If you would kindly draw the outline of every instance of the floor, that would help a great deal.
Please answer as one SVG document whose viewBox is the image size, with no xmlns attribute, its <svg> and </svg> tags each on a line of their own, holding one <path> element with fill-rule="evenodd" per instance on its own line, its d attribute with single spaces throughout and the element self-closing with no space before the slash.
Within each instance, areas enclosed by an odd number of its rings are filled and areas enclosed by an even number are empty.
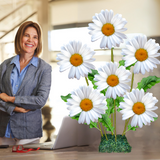
<svg viewBox="0 0 160 160">
<path fill-rule="evenodd" d="M 53 150 L 45 150 L 31 151 L 27 153 L 13 153 L 11 147 L 6 149 L 0 149 L 0 160 L 29 160 L 51 160 L 49 159 L 56 160 L 107 160 L 105 159 L 112 160 L 156 160 L 160 160 L 160 148 L 154 148 L 154 145 L 148 148 L 144 146 L 143 147 L 141 142 L 140 144 L 136 146 L 132 146 L 132 151 L 129 153 L 99 153 L 98 149 L 98 145 L 87 146 L 77 147 L 72 147 L 63 149 Z"/>
</svg>

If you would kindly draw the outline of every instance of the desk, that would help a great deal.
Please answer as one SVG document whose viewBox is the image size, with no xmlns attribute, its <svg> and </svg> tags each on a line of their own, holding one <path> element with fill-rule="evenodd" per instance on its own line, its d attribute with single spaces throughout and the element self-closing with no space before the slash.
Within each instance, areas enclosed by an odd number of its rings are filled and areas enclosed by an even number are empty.
<svg viewBox="0 0 160 160">
<path fill-rule="evenodd" d="M 26 153 L 13 153 L 11 147 L 6 149 L 0 149 L 0 160 L 160 160 L 160 149 L 159 147 L 157 148 L 142 146 L 140 142 L 140 145 L 134 146 L 132 146 L 132 152 L 130 153 L 99 153 L 98 150 L 98 145 L 85 146 L 77 147 L 73 147 L 55 150 L 43 150 L 33 151 Z"/>
</svg>

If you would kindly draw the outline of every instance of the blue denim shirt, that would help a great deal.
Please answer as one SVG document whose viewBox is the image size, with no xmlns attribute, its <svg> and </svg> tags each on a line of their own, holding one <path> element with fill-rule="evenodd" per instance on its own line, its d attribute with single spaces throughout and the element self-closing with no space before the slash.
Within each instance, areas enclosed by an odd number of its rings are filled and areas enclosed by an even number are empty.
<svg viewBox="0 0 160 160">
<path fill-rule="evenodd" d="M 20 66 L 19 59 L 19 55 L 15 56 L 12 60 L 10 64 L 13 64 L 14 62 L 15 66 L 12 71 L 10 79 L 12 87 L 13 95 L 17 95 L 16 94 L 27 71 L 29 65 L 31 65 L 31 64 L 37 67 L 38 62 L 38 58 L 37 57 L 33 57 L 27 66 L 20 72 Z M 11 130 L 10 125 L 10 120 L 9 122 L 6 129 L 5 136 L 5 137 L 10 138 L 10 137 L 14 138 L 14 136 Z"/>
</svg>

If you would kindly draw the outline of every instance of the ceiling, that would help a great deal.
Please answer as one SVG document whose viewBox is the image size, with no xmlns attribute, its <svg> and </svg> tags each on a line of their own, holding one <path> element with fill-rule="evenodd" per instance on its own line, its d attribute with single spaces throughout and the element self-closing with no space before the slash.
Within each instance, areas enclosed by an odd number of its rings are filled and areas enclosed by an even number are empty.
<svg viewBox="0 0 160 160">
<path fill-rule="evenodd" d="M 7 5 L 12 5 L 24 2 L 26 2 L 26 0 L 0 0 L 0 7 L 5 7 Z"/>
</svg>

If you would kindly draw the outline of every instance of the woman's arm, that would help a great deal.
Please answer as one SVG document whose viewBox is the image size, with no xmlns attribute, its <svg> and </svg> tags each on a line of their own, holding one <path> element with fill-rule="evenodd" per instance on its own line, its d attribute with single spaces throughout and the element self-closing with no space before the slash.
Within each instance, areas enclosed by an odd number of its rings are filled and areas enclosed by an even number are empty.
<svg viewBox="0 0 160 160">
<path fill-rule="evenodd" d="M 5 93 L 0 93 L 0 99 L 1 99 L 6 102 L 9 102 L 14 103 L 15 99 L 15 97 L 9 96 Z"/>
<path fill-rule="evenodd" d="M 13 111 L 15 112 L 26 113 L 30 111 L 31 110 L 29 110 L 19 107 L 16 106 L 14 110 Z"/>
<path fill-rule="evenodd" d="M 0 110 L 1 110 L 9 114 L 10 115 L 14 114 L 13 113 L 14 108 L 15 110 L 16 105 L 12 103 L 8 102 L 6 102 L 0 99 Z"/>
<path fill-rule="evenodd" d="M 42 108 L 45 104 L 48 98 L 50 90 L 51 84 L 51 72 L 52 70 L 50 65 L 49 64 L 47 68 L 46 66 L 46 68 L 43 72 L 43 74 L 39 83 L 38 85 L 37 83 L 38 87 L 37 90 L 36 95 L 26 96 L 15 96 L 14 104 L 18 106 L 25 108 L 23 109 L 28 109 L 33 110 Z"/>
<path fill-rule="evenodd" d="M 0 110 L 1 110 L 9 114 L 9 115 L 13 115 L 15 113 L 13 112 L 18 112 L 25 113 L 30 111 L 30 110 L 19 107 L 12 103 L 3 101 L 4 100 L 0 100 Z"/>
<path fill-rule="evenodd" d="M 1 110 L 9 114 L 10 115 L 14 114 L 14 112 L 18 112 L 25 113 L 29 111 L 30 110 L 27 110 L 23 108 L 19 107 L 14 104 L 13 104 L 15 97 L 8 96 L 6 93 L 2 93 L 1 88 L 0 91 L 0 110 Z M 3 77 L 3 75 L 8 65 L 6 64 L 10 64 L 10 61 L 12 60 L 9 59 L 0 64 L 0 76 Z M 2 80 L 0 77 L 0 84 L 3 85 Z"/>
</svg>

